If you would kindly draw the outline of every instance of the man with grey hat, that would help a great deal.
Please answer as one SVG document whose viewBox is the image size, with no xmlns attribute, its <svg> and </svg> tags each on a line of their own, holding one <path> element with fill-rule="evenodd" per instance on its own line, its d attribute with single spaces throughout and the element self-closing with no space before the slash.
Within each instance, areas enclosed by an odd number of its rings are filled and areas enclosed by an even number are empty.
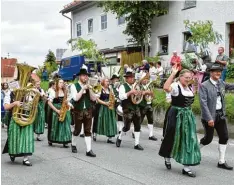
<svg viewBox="0 0 234 185">
<path fill-rule="evenodd" d="M 122 130 L 117 138 L 116 145 L 118 147 L 120 147 L 121 143 L 124 133 L 125 133 L 130 130 L 131 123 L 133 122 L 134 126 L 135 143 L 134 148 L 134 149 L 139 150 L 143 150 L 143 148 L 139 143 L 140 136 L 141 122 L 141 117 L 140 110 L 137 104 L 134 104 L 131 99 L 131 95 L 135 94 L 140 94 L 141 92 L 134 89 L 133 86 L 133 85 L 135 81 L 135 74 L 131 71 L 127 71 L 125 75 L 124 75 L 126 83 L 122 84 L 119 89 L 119 99 L 121 100 L 121 104 L 123 108 L 124 128 L 123 126 Z"/>
<path fill-rule="evenodd" d="M 87 149 L 86 152 L 86 156 L 92 157 L 96 157 L 96 154 L 94 154 L 91 148 L 91 136 L 92 116 L 92 101 L 96 101 L 96 97 L 94 93 L 90 90 L 88 84 L 87 86 L 88 79 L 88 75 L 89 75 L 86 69 L 81 68 L 79 73 L 76 75 L 79 76 L 79 81 L 74 84 L 71 85 L 71 96 L 74 101 L 74 111 L 73 109 L 74 115 L 73 113 L 74 118 L 73 119 L 75 127 L 72 136 L 72 151 L 73 153 L 77 153 L 76 143 L 78 135 L 80 134 L 82 125 L 83 123 L 84 129 L 84 133 L 85 137 L 84 137 Z"/>
<path fill-rule="evenodd" d="M 233 170 L 233 168 L 226 163 L 225 159 L 225 155 L 228 139 L 228 133 L 226 120 L 225 115 L 226 117 L 225 106 L 225 90 L 234 90 L 234 84 L 227 84 L 222 80 L 220 78 L 222 73 L 223 67 L 218 63 L 214 63 L 210 69 L 210 79 L 202 83 L 199 91 L 199 95 L 201 108 L 201 119 L 203 126 L 205 130 L 205 135 L 200 141 L 200 146 L 208 145 L 213 140 L 214 129 L 216 129 L 219 139 L 219 148 L 218 146 L 219 154 L 219 161 L 217 167 L 228 170 Z"/>
</svg>

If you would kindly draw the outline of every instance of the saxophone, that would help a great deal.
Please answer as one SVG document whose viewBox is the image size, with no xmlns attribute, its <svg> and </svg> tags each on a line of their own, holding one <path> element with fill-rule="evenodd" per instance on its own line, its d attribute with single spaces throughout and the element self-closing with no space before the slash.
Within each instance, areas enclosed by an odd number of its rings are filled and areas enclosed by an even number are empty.
<svg viewBox="0 0 234 185">
<path fill-rule="evenodd" d="M 60 110 L 59 121 L 62 122 L 63 122 L 66 116 L 67 111 L 69 110 L 69 106 L 67 102 L 67 94 L 66 94 L 63 99 L 63 100 Z"/>
<path fill-rule="evenodd" d="M 110 88 L 109 100 L 109 104 L 108 108 L 112 110 L 114 109 L 115 103 L 115 96 L 112 88 Z"/>
</svg>

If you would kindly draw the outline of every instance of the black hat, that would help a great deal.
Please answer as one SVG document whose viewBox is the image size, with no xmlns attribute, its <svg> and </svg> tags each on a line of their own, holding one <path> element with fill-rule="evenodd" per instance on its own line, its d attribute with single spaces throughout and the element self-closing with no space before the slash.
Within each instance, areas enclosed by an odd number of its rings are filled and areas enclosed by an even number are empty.
<svg viewBox="0 0 234 185">
<path fill-rule="evenodd" d="M 136 75 L 132 72 L 129 71 L 125 73 L 124 77 L 134 77 Z"/>
<path fill-rule="evenodd" d="M 218 63 L 214 63 L 211 67 L 209 71 L 222 71 L 223 70 L 223 66 L 222 65 Z"/>
<path fill-rule="evenodd" d="M 112 80 L 116 78 L 119 79 L 120 77 L 115 74 L 113 74 L 110 80 Z"/>
<path fill-rule="evenodd" d="M 81 68 L 79 73 L 77 73 L 77 76 L 84 75 L 89 75 L 89 74 L 86 69 L 82 68 Z"/>
</svg>

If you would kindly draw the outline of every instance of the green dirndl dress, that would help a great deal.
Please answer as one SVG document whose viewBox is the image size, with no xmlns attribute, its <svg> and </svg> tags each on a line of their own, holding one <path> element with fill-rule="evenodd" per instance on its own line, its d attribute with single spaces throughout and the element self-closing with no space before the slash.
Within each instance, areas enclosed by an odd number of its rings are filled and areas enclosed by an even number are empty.
<svg viewBox="0 0 234 185">
<path fill-rule="evenodd" d="M 97 132 L 97 134 L 102 135 L 104 135 L 108 137 L 114 137 L 117 133 L 116 115 L 116 113 L 114 109 L 112 110 L 108 108 L 108 107 L 104 105 L 100 105 L 100 107 L 98 115 Z M 109 94 L 105 94 L 105 93 L 102 89 L 102 92 L 100 98 L 103 102 L 104 101 L 108 102 L 109 100 Z"/>
<path fill-rule="evenodd" d="M 163 157 L 169 158 L 173 158 L 177 162 L 184 165 L 189 165 L 191 166 L 200 164 L 201 158 L 199 143 L 197 138 L 196 129 L 196 125 L 195 118 L 192 111 L 190 107 L 194 100 L 194 96 L 188 97 L 190 96 L 183 96 L 179 86 L 179 96 L 172 96 L 172 106 L 169 108 L 168 113 L 166 120 L 166 125 L 164 137 L 159 151 L 159 155 Z"/>
<path fill-rule="evenodd" d="M 16 157 L 32 155 L 32 154 L 34 151 L 34 141 L 33 124 L 31 124 L 27 126 L 20 126 L 15 122 L 13 118 L 11 118 L 10 124 L 8 130 L 8 152 L 10 156 L 12 156 Z"/>
<path fill-rule="evenodd" d="M 34 132 L 37 134 L 42 134 L 44 133 L 45 125 L 45 111 L 44 106 L 45 108 L 45 104 L 42 100 L 40 101 L 39 101 L 38 105 L 38 109 L 36 118 L 33 125 L 34 127 Z"/>
<path fill-rule="evenodd" d="M 196 125 L 195 118 L 192 112 L 191 108 L 185 108 L 173 107 L 178 110 L 177 116 L 176 125 L 175 135 L 174 142 L 171 154 L 171 157 L 175 159 L 175 161 L 181 164 L 188 165 L 194 165 L 199 164 L 201 160 L 201 156 L 200 149 L 196 133 Z"/>
<path fill-rule="evenodd" d="M 71 116 L 70 111 L 67 111 L 64 121 L 62 122 L 59 121 L 59 116 L 55 111 L 51 110 L 50 114 L 52 114 L 51 117 L 51 123 L 47 123 L 50 124 L 48 128 L 48 138 L 49 142 L 53 143 L 57 143 L 64 144 L 71 143 L 71 127 L 70 129 L 71 121 Z M 58 97 L 60 98 L 54 98 L 53 103 L 54 106 L 59 110 L 60 110 L 62 103 L 63 97 Z"/>
</svg>

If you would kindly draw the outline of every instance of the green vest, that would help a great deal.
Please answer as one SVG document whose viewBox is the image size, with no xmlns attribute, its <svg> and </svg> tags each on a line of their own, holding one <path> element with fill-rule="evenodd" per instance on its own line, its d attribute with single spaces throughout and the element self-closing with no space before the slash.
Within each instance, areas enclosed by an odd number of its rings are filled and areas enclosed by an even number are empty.
<svg viewBox="0 0 234 185">
<path fill-rule="evenodd" d="M 75 111 L 76 110 L 84 110 L 84 106 L 85 104 L 85 108 L 88 109 L 91 107 L 91 102 L 89 92 L 90 91 L 86 90 L 86 93 L 82 95 L 82 96 L 79 101 L 75 101 L 74 104 Z M 78 93 L 80 92 L 81 88 L 80 84 L 79 83 L 75 83 L 75 86 Z"/>
<path fill-rule="evenodd" d="M 147 106 L 147 100 L 146 102 L 145 98 L 144 96 L 142 100 L 139 104 L 140 107 L 144 107 Z M 145 90 L 145 89 L 144 88 L 144 90 Z"/>
<path fill-rule="evenodd" d="M 137 110 L 135 109 L 139 106 L 137 105 L 132 103 L 131 96 L 129 96 L 128 99 L 123 100 L 122 103 L 123 110 Z M 125 91 L 127 94 L 130 90 L 131 92 L 131 89 L 127 83 L 122 84 L 124 85 Z"/>
<path fill-rule="evenodd" d="M 118 98 L 119 96 L 119 94 L 117 90 L 112 83 L 111 86 L 113 90 L 115 97 Z"/>
</svg>

